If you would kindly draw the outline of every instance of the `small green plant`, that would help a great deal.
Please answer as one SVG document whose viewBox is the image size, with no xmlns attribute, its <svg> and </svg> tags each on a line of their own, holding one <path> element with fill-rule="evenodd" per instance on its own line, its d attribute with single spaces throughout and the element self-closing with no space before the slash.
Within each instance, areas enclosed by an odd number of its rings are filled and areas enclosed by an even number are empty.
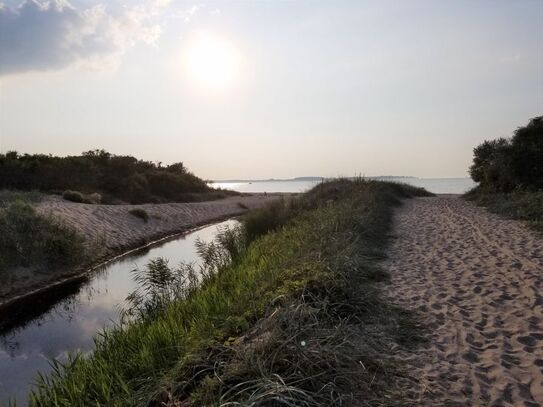
<svg viewBox="0 0 543 407">
<path fill-rule="evenodd" d="M 80 192 L 79 191 L 65 190 L 62 195 L 63 199 L 73 202 L 78 203 L 84 203 L 85 201 L 84 195 Z"/>
<path fill-rule="evenodd" d="M 147 223 L 149 221 L 150 217 L 148 213 L 144 209 L 140 208 L 137 208 L 129 210 L 129 213 L 134 216 L 141 219 L 145 222 Z"/>
</svg>

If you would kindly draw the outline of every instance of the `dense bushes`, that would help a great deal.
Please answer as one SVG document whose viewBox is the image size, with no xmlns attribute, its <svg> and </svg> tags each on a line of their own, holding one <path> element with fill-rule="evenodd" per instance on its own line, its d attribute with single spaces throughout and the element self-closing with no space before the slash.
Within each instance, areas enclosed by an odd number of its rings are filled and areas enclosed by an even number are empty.
<svg viewBox="0 0 543 407">
<path fill-rule="evenodd" d="M 54 267 L 75 265 L 85 258 L 85 250 L 82 238 L 71 228 L 51 218 L 38 214 L 32 205 L 21 201 L 13 201 L 0 209 L 0 271 L 9 267 L 26 266 L 39 266 Z"/>
<path fill-rule="evenodd" d="M 474 159 L 473 164 L 470 168 L 470 174 L 474 181 L 479 183 L 482 190 L 490 192 L 509 192 L 516 189 L 535 190 L 543 188 L 543 116 L 532 118 L 526 127 L 518 128 L 511 139 L 501 138 L 484 142 L 474 149 Z"/>
<path fill-rule="evenodd" d="M 198 194 L 206 193 L 211 190 L 204 181 L 191 173 L 180 163 L 164 166 L 147 161 L 139 160 L 130 156 L 117 156 L 103 150 L 87 151 L 79 156 L 57 157 L 41 154 L 31 155 L 27 154 L 21 155 L 16 152 L 0 153 L 0 188 L 24 190 L 32 190 L 60 192 L 66 190 L 80 191 L 84 194 L 100 192 L 106 201 L 122 200 L 133 203 L 198 200 Z"/>
<path fill-rule="evenodd" d="M 518 128 L 511 139 L 501 138 L 484 142 L 474 149 L 474 160 L 470 170 L 471 178 L 480 184 L 465 195 L 466 198 L 486 207 L 491 211 L 510 218 L 526 221 L 535 228 L 543 231 L 543 115 L 530 120 L 527 126 Z"/>
</svg>

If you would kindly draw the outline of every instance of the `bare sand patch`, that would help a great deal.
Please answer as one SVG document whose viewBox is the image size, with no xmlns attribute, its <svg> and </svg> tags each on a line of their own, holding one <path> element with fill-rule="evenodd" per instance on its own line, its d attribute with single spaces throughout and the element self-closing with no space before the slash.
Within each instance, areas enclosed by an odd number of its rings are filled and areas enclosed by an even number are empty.
<svg viewBox="0 0 543 407">
<path fill-rule="evenodd" d="M 429 346 L 414 353 L 401 353 L 412 375 L 413 399 L 410 405 L 433 406 L 543 406 L 543 297 L 541 292 L 543 273 L 543 239 L 520 223 L 500 218 L 455 196 L 441 196 L 432 198 L 420 198 L 406 201 L 395 217 L 395 236 L 385 266 L 391 276 L 391 284 L 386 286 L 385 291 L 392 301 L 418 313 L 429 328 Z"/>
</svg>

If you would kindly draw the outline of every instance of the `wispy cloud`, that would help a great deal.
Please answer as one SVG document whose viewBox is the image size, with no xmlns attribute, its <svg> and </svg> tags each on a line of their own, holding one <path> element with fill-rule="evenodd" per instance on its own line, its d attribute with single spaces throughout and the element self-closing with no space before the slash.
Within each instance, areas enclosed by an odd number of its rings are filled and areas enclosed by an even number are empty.
<svg viewBox="0 0 543 407">
<path fill-rule="evenodd" d="M 155 45 L 161 34 L 161 26 L 157 21 L 162 9 L 168 5 L 169 0 L 156 0 L 128 7 L 115 14 L 109 13 L 107 7 L 101 3 L 83 10 L 77 9 L 65 0 L 56 0 L 45 2 L 34 0 L 25 0 L 18 8 L 11 8 L 0 2 L 0 75 L 10 74 L 30 71 L 59 69 L 75 64 L 108 65 L 117 64 L 124 53 L 130 48 L 139 43 Z"/>
</svg>

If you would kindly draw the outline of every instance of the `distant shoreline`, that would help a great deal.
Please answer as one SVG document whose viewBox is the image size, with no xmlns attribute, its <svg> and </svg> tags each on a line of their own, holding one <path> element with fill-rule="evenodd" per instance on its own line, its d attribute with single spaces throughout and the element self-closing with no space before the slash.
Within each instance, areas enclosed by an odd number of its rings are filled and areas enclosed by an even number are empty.
<svg viewBox="0 0 543 407">
<path fill-rule="evenodd" d="M 233 179 L 209 180 L 208 183 L 239 183 L 262 182 L 297 182 L 318 181 L 334 179 L 334 177 L 297 177 L 293 178 L 289 178 L 281 179 L 283 178 L 274 179 L 276 178 L 260 179 Z M 465 179 L 471 179 L 467 176 L 459 177 L 426 177 L 404 176 L 395 176 L 388 175 L 384 176 L 362 176 L 362 178 L 373 180 L 407 179 L 430 180 L 442 180 Z M 354 179 L 358 177 L 345 177 L 348 179 Z"/>
</svg>

